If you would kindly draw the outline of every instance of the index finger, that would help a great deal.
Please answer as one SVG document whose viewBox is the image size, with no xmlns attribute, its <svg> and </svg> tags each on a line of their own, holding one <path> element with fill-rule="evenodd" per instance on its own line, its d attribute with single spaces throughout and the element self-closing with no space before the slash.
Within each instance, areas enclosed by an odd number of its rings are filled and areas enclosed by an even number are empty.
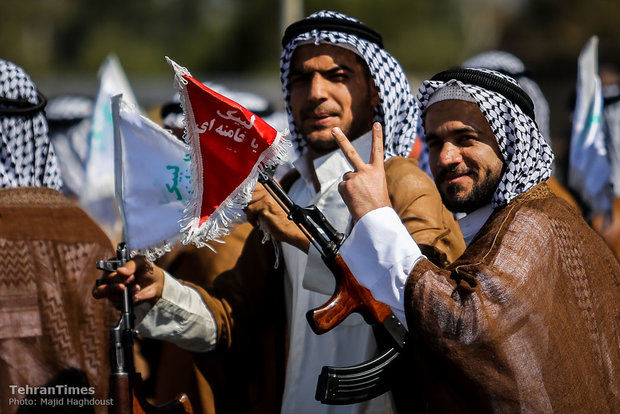
<svg viewBox="0 0 620 414">
<path fill-rule="evenodd" d="M 347 159 L 354 169 L 356 171 L 365 165 L 365 163 L 351 143 L 345 135 L 340 128 L 336 127 L 332 129 L 332 135 L 336 140 L 344 155 Z"/>
</svg>

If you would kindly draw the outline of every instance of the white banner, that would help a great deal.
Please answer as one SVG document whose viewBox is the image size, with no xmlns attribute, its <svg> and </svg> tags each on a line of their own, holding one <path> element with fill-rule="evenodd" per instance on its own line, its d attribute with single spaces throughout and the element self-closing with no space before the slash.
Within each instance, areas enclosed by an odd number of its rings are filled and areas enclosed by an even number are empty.
<svg viewBox="0 0 620 414">
<path fill-rule="evenodd" d="M 188 146 L 171 133 L 139 113 L 118 96 L 112 97 L 112 105 L 115 131 L 115 190 L 123 227 L 123 239 L 131 251 L 137 250 L 152 260 L 167 251 L 181 236 L 181 229 L 179 221 L 183 216 L 185 207 L 192 190 L 189 151 Z"/>
<path fill-rule="evenodd" d="M 137 107 L 137 102 L 122 68 L 118 60 L 114 55 L 109 55 L 103 63 L 99 73 L 100 82 L 93 113 L 93 117 L 89 143 L 89 149 L 86 166 L 84 189 L 79 199 L 80 204 L 103 229 L 114 242 L 118 241 L 120 228 L 114 196 L 114 136 L 111 103 L 111 97 L 118 94 L 123 94 L 123 99 L 128 103 Z"/>
<path fill-rule="evenodd" d="M 582 201 L 588 206 L 591 214 L 595 215 L 600 213 L 611 214 L 612 208 L 612 191 L 610 181 L 611 170 L 602 129 L 603 99 L 601 80 L 598 74 L 598 37 L 592 36 L 580 54 L 578 64 L 577 94 L 573 120 L 569 161 L 569 187 L 578 193 Z"/>
</svg>

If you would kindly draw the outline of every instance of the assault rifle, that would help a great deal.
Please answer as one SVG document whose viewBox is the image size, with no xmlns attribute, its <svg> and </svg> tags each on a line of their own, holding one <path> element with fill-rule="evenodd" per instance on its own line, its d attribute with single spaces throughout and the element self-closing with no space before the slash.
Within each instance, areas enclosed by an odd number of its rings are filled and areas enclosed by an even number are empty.
<svg viewBox="0 0 620 414">
<path fill-rule="evenodd" d="M 126 286 L 122 293 L 121 314 L 118 324 L 110 330 L 110 364 L 111 370 L 109 388 L 109 394 L 112 401 L 108 411 L 111 414 L 140 414 L 147 413 L 193 414 L 193 410 L 186 394 L 179 394 L 175 400 L 159 406 L 153 406 L 143 397 L 143 381 L 140 373 L 135 370 L 133 355 L 133 339 L 135 334 L 134 323 L 135 318 L 130 293 L 130 286 Z M 117 247 L 116 259 L 106 261 L 102 260 L 97 262 L 97 268 L 106 272 L 113 272 L 130 260 L 129 252 L 124 242 L 120 242 Z M 105 279 L 98 279 L 97 286 L 105 283 Z"/>
<path fill-rule="evenodd" d="M 327 220 L 320 210 L 314 205 L 304 208 L 294 204 L 278 183 L 268 173 L 260 171 L 259 180 L 292 220 L 320 252 L 323 260 L 336 278 L 336 289 L 330 299 L 323 306 L 308 311 L 306 317 L 313 331 L 319 335 L 327 332 L 339 324 L 350 314 L 354 312 L 361 314 L 365 321 L 381 331 L 380 335 L 387 338 L 388 345 L 386 350 L 376 358 L 358 365 L 347 367 L 334 367 L 324 366 L 319 376 L 315 398 L 325 404 L 350 404 L 369 400 L 390 390 L 395 369 L 402 356 L 402 351 L 406 343 L 408 332 L 386 304 L 376 301 L 369 290 L 359 284 L 340 255 L 339 249 L 345 239 Z"/>
</svg>

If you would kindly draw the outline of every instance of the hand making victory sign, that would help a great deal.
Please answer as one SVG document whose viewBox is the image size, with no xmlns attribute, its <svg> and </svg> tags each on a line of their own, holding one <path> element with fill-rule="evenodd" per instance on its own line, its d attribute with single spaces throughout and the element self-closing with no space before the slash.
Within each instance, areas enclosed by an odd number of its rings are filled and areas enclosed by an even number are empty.
<svg viewBox="0 0 620 414">
<path fill-rule="evenodd" d="M 357 221 L 367 213 L 375 209 L 386 206 L 391 207 L 391 203 L 388 193 L 384 167 L 383 136 L 381 124 L 374 122 L 372 130 L 372 147 L 369 161 L 367 165 L 340 128 L 332 128 L 332 133 L 342 151 L 354 170 L 345 174 L 338 188 L 340 194 L 348 208 L 354 220 Z"/>
</svg>

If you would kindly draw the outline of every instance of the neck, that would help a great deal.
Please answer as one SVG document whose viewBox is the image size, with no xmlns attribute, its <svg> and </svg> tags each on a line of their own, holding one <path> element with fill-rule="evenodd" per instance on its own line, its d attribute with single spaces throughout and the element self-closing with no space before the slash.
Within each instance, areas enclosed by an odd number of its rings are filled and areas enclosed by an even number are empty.
<svg viewBox="0 0 620 414">
<path fill-rule="evenodd" d="M 493 209 L 490 203 L 471 212 L 464 216 L 458 218 L 459 225 L 463 234 L 463 237 L 468 247 L 475 236 L 488 219 L 493 212 Z"/>
<path fill-rule="evenodd" d="M 326 150 L 318 150 L 308 146 L 306 153 L 306 157 L 305 157 L 308 168 L 311 173 L 312 180 L 313 186 L 317 193 L 320 189 L 320 183 L 317 176 L 314 164 L 314 160 L 335 150 L 336 149 Z"/>
</svg>

